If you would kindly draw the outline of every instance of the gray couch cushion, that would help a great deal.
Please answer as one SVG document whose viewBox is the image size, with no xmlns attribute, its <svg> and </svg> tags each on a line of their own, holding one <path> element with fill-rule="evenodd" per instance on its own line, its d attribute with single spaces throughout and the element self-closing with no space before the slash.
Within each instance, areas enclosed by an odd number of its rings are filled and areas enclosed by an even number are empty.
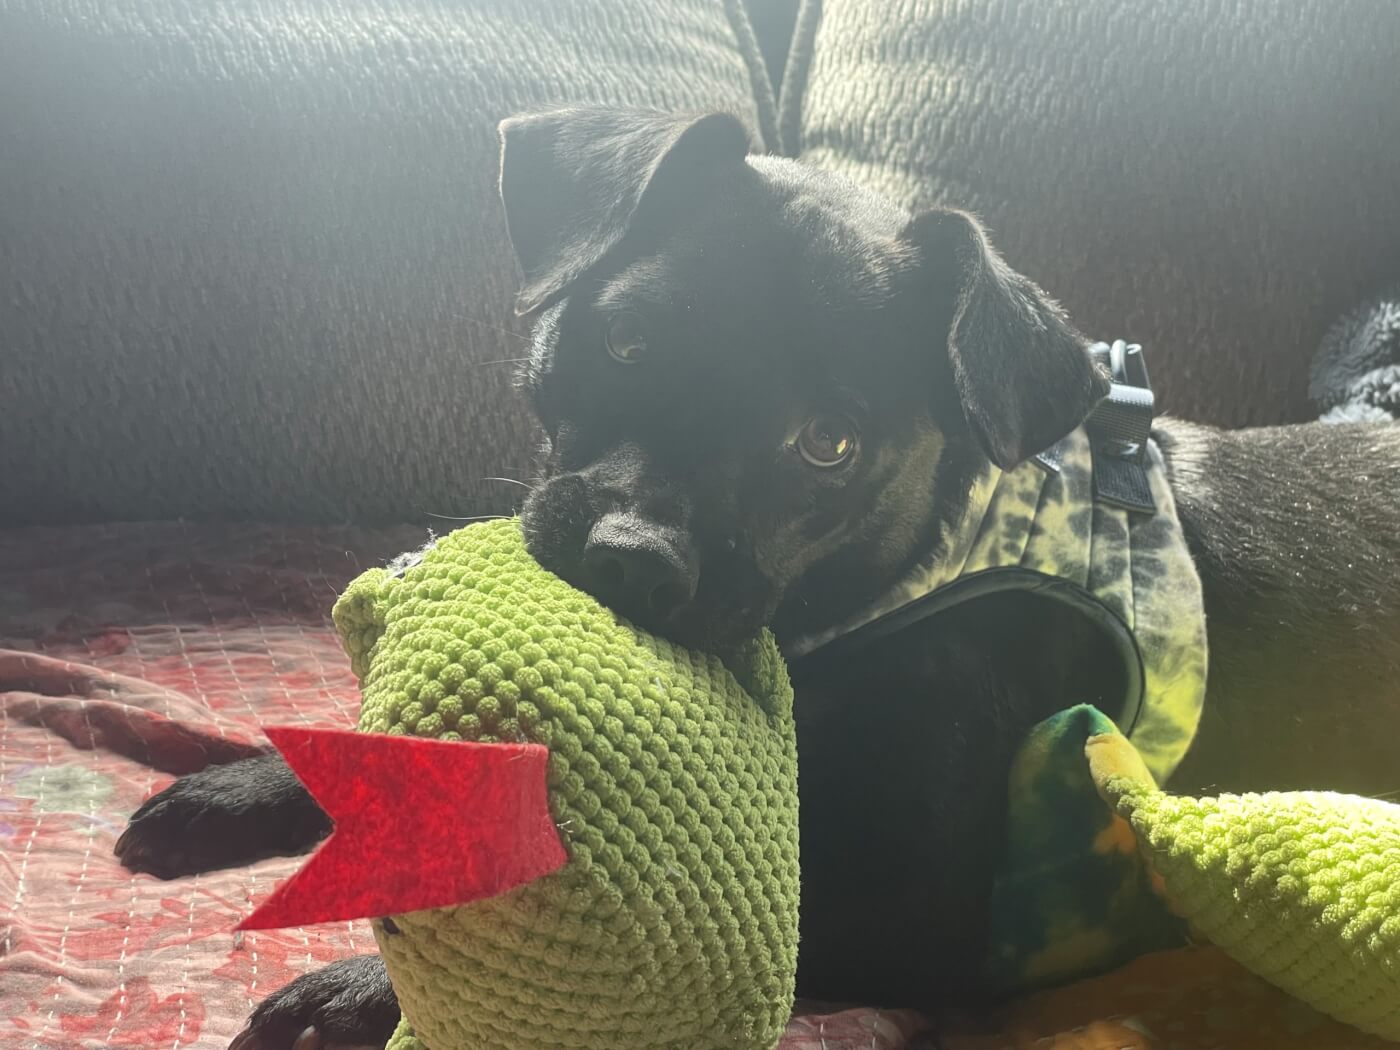
<svg viewBox="0 0 1400 1050">
<path fill-rule="evenodd" d="M 1150 348 L 1153 377 L 1169 410 L 1234 426 L 1307 417 L 1308 358 L 1332 322 L 1400 273 L 1400 3 L 1390 0 L 827 0 L 809 3 L 801 24 L 815 27 L 814 49 L 795 49 L 784 91 L 784 128 L 800 128 L 802 157 L 872 183 L 910 205 L 950 204 L 978 211 L 1011 264 L 1046 286 L 1091 336 L 1140 340 Z"/>
<path fill-rule="evenodd" d="M 481 478 L 519 475 L 528 467 L 530 427 L 508 384 L 523 343 L 509 309 L 516 275 L 495 193 L 498 120 L 523 108 L 588 101 L 678 109 L 727 108 L 772 139 L 772 96 L 739 0 L 482 0 L 445 4 L 406 0 L 238 0 L 217 4 L 146 0 L 13 0 L 0 6 L 0 522 L 219 515 L 305 519 L 405 519 L 506 510 L 513 489 Z"/>
</svg>

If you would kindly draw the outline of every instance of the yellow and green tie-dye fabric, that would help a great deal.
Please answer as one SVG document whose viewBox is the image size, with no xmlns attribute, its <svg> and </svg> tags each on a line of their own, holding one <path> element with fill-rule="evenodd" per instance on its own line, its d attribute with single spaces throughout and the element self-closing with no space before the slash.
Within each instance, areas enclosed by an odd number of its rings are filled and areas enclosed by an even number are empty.
<svg viewBox="0 0 1400 1050">
<path fill-rule="evenodd" d="M 1113 722 L 1095 708 L 1081 705 L 1060 712 L 1035 728 L 1022 747 L 1010 773 L 1008 819 L 1003 860 L 993 892 L 987 971 L 995 985 L 1011 993 L 1040 988 L 1109 970 L 1145 953 L 1186 944 L 1186 926 L 1170 913 L 1139 856 L 1135 837 L 1127 822 L 1103 803 L 1084 757 L 1085 740 L 1118 731 Z"/>
</svg>

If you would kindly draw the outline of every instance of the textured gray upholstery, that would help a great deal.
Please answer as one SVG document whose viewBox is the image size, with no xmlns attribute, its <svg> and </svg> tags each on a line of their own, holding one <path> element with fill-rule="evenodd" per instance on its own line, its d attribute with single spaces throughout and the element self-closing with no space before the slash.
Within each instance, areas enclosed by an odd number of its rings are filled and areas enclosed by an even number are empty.
<svg viewBox="0 0 1400 1050">
<path fill-rule="evenodd" d="M 1333 321 L 1400 276 L 1400 2 L 1392 0 L 808 0 L 798 27 L 815 31 L 793 51 L 783 92 L 785 147 L 800 127 L 802 157 L 872 183 L 908 204 L 947 203 L 978 210 L 1009 262 L 1047 287 L 1091 336 L 1135 338 L 1150 347 L 1152 375 L 1168 408 L 1199 419 L 1234 425 L 1308 418 L 1308 359 Z"/>
<path fill-rule="evenodd" d="M 299 519 L 420 519 L 425 512 L 468 515 L 508 509 L 512 487 L 481 478 L 522 475 L 531 431 L 508 382 L 524 328 L 509 317 L 515 275 L 494 190 L 497 119 L 524 108 L 578 101 L 733 111 L 778 145 L 772 93 L 741 0 L 118 0 L 0 0 L 0 522 L 222 515 Z M 1307 417 L 1308 357 L 1334 320 L 1400 277 L 1400 3 L 1395 0 L 805 0 L 784 78 L 782 148 L 868 181 L 912 205 L 942 201 L 979 210 L 1009 259 L 1057 294 L 1091 335 L 1143 340 L 1169 409 L 1230 425 Z M 751 0 L 774 68 L 794 0 Z"/>
<path fill-rule="evenodd" d="M 495 193 L 497 120 L 523 108 L 578 101 L 733 111 L 771 139 L 775 117 L 766 77 L 739 0 L 226 0 L 0 0 L 0 521 L 229 515 L 278 519 L 419 519 L 423 513 L 473 514 L 510 507 L 511 488 L 480 478 L 517 475 L 528 466 L 530 429 L 508 385 L 523 329 L 509 319 L 516 275 Z"/>
</svg>

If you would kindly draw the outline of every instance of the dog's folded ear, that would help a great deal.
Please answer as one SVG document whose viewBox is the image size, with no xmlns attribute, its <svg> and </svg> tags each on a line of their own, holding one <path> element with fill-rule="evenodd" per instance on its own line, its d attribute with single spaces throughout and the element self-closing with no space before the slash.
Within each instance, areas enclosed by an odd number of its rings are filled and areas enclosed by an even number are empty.
<svg viewBox="0 0 1400 1050">
<path fill-rule="evenodd" d="M 721 112 L 697 117 L 636 110 L 574 108 L 511 118 L 499 125 L 502 143 L 500 187 L 510 237 L 525 276 L 516 304 L 517 314 L 530 314 L 556 302 L 573 282 L 598 263 L 619 244 L 646 200 L 663 184 L 686 177 L 700 177 L 717 165 L 741 163 L 749 148 L 749 134 L 737 118 Z"/>
<path fill-rule="evenodd" d="M 903 236 L 917 247 L 923 258 L 922 281 L 930 281 L 934 300 L 945 304 L 941 314 L 948 319 L 946 350 L 957 394 L 969 427 L 992 462 L 1006 470 L 1054 444 L 1080 424 L 1109 389 L 1109 378 L 1091 361 L 1087 340 L 1071 327 L 1056 304 L 1031 281 L 1013 271 L 995 252 L 975 218 L 960 212 L 939 209 L 915 216 Z"/>
</svg>

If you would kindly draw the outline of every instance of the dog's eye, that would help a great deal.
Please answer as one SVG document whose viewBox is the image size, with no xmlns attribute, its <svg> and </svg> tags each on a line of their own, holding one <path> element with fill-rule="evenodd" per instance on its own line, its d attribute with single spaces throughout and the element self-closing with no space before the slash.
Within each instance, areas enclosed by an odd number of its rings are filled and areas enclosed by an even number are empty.
<svg viewBox="0 0 1400 1050">
<path fill-rule="evenodd" d="M 833 468 L 846 463 L 856 451 L 858 437 L 853 423 L 844 417 L 833 415 L 816 416 L 807 422 L 797 436 L 797 449 L 806 462 L 818 468 Z"/>
<path fill-rule="evenodd" d="M 606 344 L 609 355 L 615 360 L 624 364 L 636 364 L 646 355 L 647 349 L 646 333 L 643 321 L 636 313 L 620 313 L 611 317 L 606 334 Z"/>
</svg>

